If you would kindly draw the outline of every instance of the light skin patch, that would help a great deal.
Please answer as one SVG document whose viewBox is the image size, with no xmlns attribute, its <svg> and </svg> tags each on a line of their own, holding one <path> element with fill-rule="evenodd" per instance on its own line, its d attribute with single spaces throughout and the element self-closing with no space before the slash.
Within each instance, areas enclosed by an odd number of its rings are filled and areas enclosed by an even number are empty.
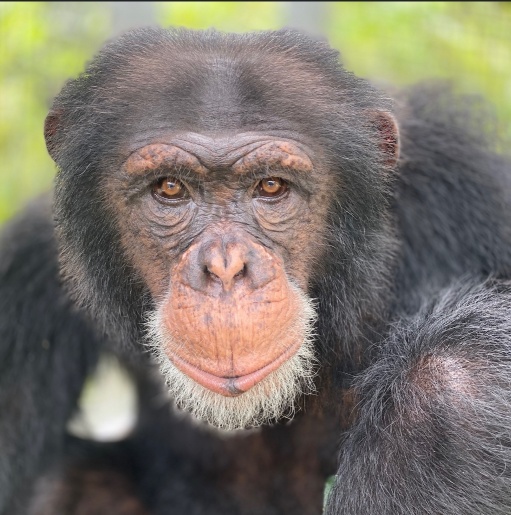
<svg viewBox="0 0 511 515">
<path fill-rule="evenodd" d="M 476 393 L 474 389 L 474 379 L 463 360 L 446 355 L 429 355 L 421 358 L 417 364 L 411 370 L 409 376 L 410 380 L 419 388 L 429 394 L 434 394 L 438 392 L 449 392 L 457 394 L 472 395 Z"/>
<path fill-rule="evenodd" d="M 406 381 L 411 388 L 409 392 L 413 394 L 407 398 L 406 402 L 399 402 L 396 409 L 399 414 L 401 423 L 415 427 L 430 423 L 433 416 L 432 406 L 440 399 L 442 404 L 448 404 L 451 410 L 465 410 L 469 409 L 471 399 L 476 398 L 478 393 L 476 389 L 473 373 L 469 369 L 469 365 L 462 359 L 452 356 L 439 354 L 435 355 L 430 354 L 421 357 L 411 368 L 406 375 Z"/>
</svg>

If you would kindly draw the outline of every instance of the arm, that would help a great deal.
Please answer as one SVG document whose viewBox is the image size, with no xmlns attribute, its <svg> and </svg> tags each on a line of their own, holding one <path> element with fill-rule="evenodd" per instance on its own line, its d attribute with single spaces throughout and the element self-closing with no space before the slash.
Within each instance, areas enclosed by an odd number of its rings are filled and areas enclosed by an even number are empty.
<svg viewBox="0 0 511 515">
<path fill-rule="evenodd" d="M 52 223 L 47 203 L 38 203 L 4 229 L 0 241 L 0 449 L 0 514 L 11 514 L 16 512 L 34 476 L 58 453 L 68 419 L 71 414 L 87 373 L 96 360 L 98 341 L 79 314 L 73 309 L 58 280 L 57 262 Z"/>
<path fill-rule="evenodd" d="M 399 324 L 382 349 L 379 359 L 358 378 L 356 388 L 359 399 L 358 420 L 342 443 L 338 476 L 325 512 L 329 515 L 368 515 L 455 514 L 472 515 L 510 513 L 511 505 L 511 292 L 508 286 L 484 286 L 446 290 L 432 306 L 425 308 L 416 316 Z"/>
</svg>

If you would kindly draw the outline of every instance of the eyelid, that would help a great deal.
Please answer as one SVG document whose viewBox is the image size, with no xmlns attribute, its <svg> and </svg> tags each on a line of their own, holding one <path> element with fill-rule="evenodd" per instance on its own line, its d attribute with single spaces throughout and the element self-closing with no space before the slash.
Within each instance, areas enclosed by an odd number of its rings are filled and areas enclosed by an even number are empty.
<svg viewBox="0 0 511 515">
<path fill-rule="evenodd" d="M 253 184 L 257 183 L 265 178 L 276 177 L 283 179 L 294 192 L 298 192 L 307 197 L 314 189 L 315 182 L 318 177 L 312 177 L 311 174 L 306 175 L 302 172 L 289 169 L 280 169 L 265 169 L 257 170 L 244 178 L 243 177 L 243 182 L 247 181 L 247 187 L 249 187 L 248 180 Z"/>
<path fill-rule="evenodd" d="M 151 184 L 151 192 L 153 197 L 159 202 L 164 204 L 175 203 L 186 201 L 191 198 L 189 186 L 185 182 L 173 175 L 165 175 L 167 176 L 160 177 Z M 162 184 L 166 181 L 168 182 L 172 181 L 181 186 L 176 195 L 167 195 L 163 190 Z"/>
<path fill-rule="evenodd" d="M 252 199 L 268 202 L 278 202 L 289 196 L 290 186 L 287 181 L 280 177 L 270 176 L 272 177 L 266 177 L 258 181 L 255 185 L 252 191 Z M 264 180 L 269 180 L 272 179 L 279 181 L 280 185 L 278 190 L 274 193 L 265 191 L 264 190 L 262 185 Z"/>
</svg>

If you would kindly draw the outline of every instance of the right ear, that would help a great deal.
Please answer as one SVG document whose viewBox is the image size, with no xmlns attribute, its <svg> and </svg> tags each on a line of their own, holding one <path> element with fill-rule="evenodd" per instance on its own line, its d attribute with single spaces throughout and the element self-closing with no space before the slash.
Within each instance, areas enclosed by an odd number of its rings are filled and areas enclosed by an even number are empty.
<svg viewBox="0 0 511 515">
<path fill-rule="evenodd" d="M 399 127 L 396 119 L 390 112 L 384 111 L 377 111 L 372 113 L 371 120 L 378 132 L 379 136 L 379 146 L 384 156 L 384 162 L 387 167 L 392 169 L 396 167 L 400 153 Z"/>
<path fill-rule="evenodd" d="M 61 109 L 51 109 L 45 120 L 44 127 L 44 134 L 47 150 L 52 159 L 56 162 L 59 148 L 59 138 L 61 130 L 62 120 L 61 120 L 63 112 Z"/>
</svg>

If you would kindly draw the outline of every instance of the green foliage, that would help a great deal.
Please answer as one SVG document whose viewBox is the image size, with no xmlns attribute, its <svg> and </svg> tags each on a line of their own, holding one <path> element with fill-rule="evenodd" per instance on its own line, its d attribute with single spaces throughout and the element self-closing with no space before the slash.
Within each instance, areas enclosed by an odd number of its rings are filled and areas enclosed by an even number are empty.
<svg viewBox="0 0 511 515">
<path fill-rule="evenodd" d="M 20 204 L 36 194 L 48 189 L 56 170 L 46 151 L 43 135 L 43 122 L 53 97 L 58 93 L 64 80 L 80 72 L 85 62 L 99 47 L 103 39 L 107 36 L 110 24 L 107 11 L 96 4 L 74 4 L 71 9 L 64 4 L 36 2 L 1 2 L 0 7 L 0 32 L 2 39 L 0 50 L 0 152 L 1 159 L 0 221 L 9 217 Z"/>
<path fill-rule="evenodd" d="M 462 91 L 482 93 L 497 106 L 499 117 L 507 133 L 511 136 L 511 4 L 499 2 L 326 2 L 317 4 L 324 12 L 323 31 L 333 45 L 342 50 L 345 65 L 359 75 L 394 84 L 405 84 L 429 77 L 453 78 Z M 5 220 L 29 198 L 49 188 L 55 172 L 54 166 L 46 152 L 42 134 L 44 118 L 53 98 L 66 79 L 76 75 L 111 32 L 113 23 L 110 2 L 0 2 L 0 152 L 1 158 L 0 221 Z M 156 22 L 162 25 L 181 25 L 193 28 L 215 27 L 220 30 L 240 32 L 263 29 L 273 29 L 288 25 L 292 2 L 159 2 L 153 4 Z"/>
<path fill-rule="evenodd" d="M 406 84 L 429 78 L 441 78 L 454 80 L 460 91 L 471 93 L 481 93 L 498 108 L 499 116 L 507 135 L 511 135 L 511 4 L 492 2 L 349 2 L 329 4 L 331 13 L 326 31 L 333 46 L 344 50 L 343 56 L 346 67 L 359 75 L 395 84 Z"/>
<path fill-rule="evenodd" d="M 284 16 L 284 4 L 277 2 L 164 2 L 155 4 L 159 12 L 161 25 L 185 26 L 190 28 L 205 29 L 213 27 L 219 30 L 230 32 L 243 32 L 259 30 L 275 30 L 281 27 Z"/>
<path fill-rule="evenodd" d="M 326 504 L 328 500 L 328 498 L 333 487 L 335 482 L 335 476 L 330 476 L 327 480 L 325 484 L 323 495 L 323 510 L 326 506 Z"/>
</svg>

